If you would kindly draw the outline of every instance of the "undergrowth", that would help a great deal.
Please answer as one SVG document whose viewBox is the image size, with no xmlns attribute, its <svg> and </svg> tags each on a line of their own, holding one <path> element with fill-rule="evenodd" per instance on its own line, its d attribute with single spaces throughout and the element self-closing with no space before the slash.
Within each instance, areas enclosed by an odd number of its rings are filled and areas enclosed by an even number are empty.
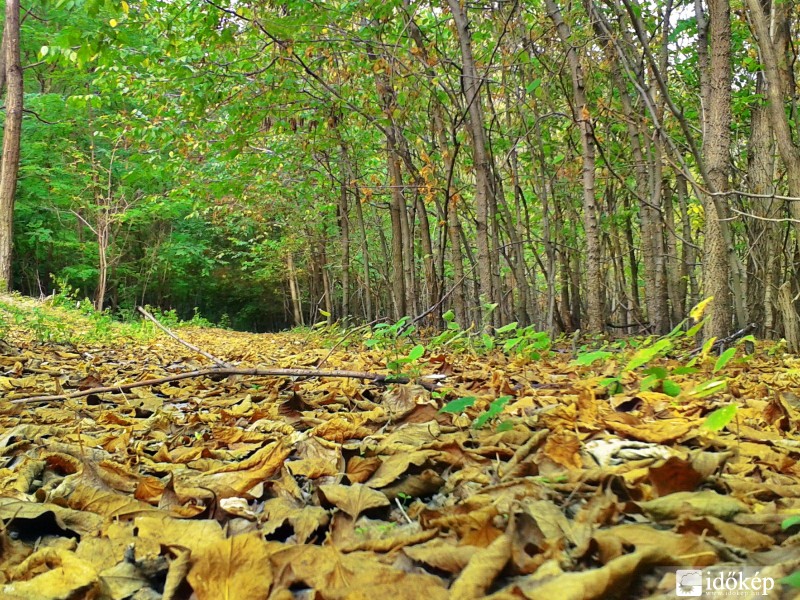
<svg viewBox="0 0 800 600">
<path fill-rule="evenodd" d="M 69 287 L 42 302 L 15 294 L 0 296 L 0 339 L 13 337 L 27 338 L 43 343 L 104 345 L 116 343 L 120 338 L 137 341 L 149 341 L 160 332 L 155 325 L 132 310 L 112 314 L 109 310 L 97 311 L 89 299 L 78 299 Z M 168 328 L 195 327 L 215 327 L 212 323 L 202 317 L 196 310 L 193 318 L 183 322 L 173 310 L 163 311 L 147 307 L 149 312 L 163 325 Z"/>
</svg>

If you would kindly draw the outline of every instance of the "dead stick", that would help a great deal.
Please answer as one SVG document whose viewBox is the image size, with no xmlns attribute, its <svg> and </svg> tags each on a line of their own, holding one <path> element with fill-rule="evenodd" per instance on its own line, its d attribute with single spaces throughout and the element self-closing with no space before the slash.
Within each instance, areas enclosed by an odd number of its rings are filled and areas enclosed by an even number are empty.
<svg viewBox="0 0 800 600">
<path fill-rule="evenodd" d="M 397 383 L 402 384 L 412 381 L 409 377 L 378 374 L 367 372 L 339 370 L 327 371 L 321 371 L 313 369 L 301 369 L 283 368 L 269 369 L 247 368 L 219 367 L 181 373 L 156 379 L 145 380 L 122 384 L 92 388 L 64 394 L 40 396 L 11 400 L 11 404 L 22 404 L 71 399 L 99 393 L 116 392 L 122 392 L 138 387 L 151 386 L 189 378 L 220 375 L 224 376 L 233 375 L 242 375 L 272 377 L 312 377 L 351 378 L 369 380 L 379 384 Z M 436 389 L 437 383 L 420 378 L 415 382 L 429 390 Z"/>
<path fill-rule="evenodd" d="M 181 344 L 195 352 L 202 355 L 221 367 L 230 367 L 230 364 L 216 357 L 194 345 L 182 339 L 169 329 L 160 323 L 147 311 L 139 305 L 136 310 L 146 318 L 153 322 L 156 326 Z"/>
</svg>

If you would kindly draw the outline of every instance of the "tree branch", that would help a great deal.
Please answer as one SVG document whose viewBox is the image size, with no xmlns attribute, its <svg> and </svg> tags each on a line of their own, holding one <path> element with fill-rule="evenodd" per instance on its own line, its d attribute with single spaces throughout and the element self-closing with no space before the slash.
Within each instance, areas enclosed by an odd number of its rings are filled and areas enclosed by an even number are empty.
<svg viewBox="0 0 800 600">
<path fill-rule="evenodd" d="M 428 390 L 435 390 L 438 386 L 438 382 L 443 376 L 435 375 L 419 378 L 413 381 L 410 377 L 375 373 L 343 370 L 321 371 L 314 369 L 275 368 L 271 369 L 222 367 L 217 367 L 176 374 L 160 378 L 92 388 L 63 394 L 37 396 L 12 400 L 10 404 L 24 404 L 71 399 L 96 394 L 112 392 L 122 392 L 138 387 L 153 386 L 189 378 L 237 375 L 245 375 L 261 377 L 307 377 L 350 378 L 366 380 L 383 385 L 394 383 L 403 384 L 414 382 Z"/>
<path fill-rule="evenodd" d="M 156 326 L 181 344 L 193 351 L 196 352 L 209 359 L 220 367 L 229 367 L 233 365 L 221 359 L 182 339 L 169 329 L 160 323 L 147 311 L 142 307 L 138 305 L 137 311 L 149 320 L 153 322 Z"/>
</svg>

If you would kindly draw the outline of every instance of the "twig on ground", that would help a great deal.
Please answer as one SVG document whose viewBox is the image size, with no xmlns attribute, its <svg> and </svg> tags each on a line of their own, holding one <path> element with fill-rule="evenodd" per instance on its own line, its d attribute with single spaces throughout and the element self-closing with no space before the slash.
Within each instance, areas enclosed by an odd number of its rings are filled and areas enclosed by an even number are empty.
<svg viewBox="0 0 800 600">
<path fill-rule="evenodd" d="M 717 339 L 712 345 L 709 351 L 720 353 L 733 342 L 755 331 L 757 327 L 757 323 L 750 323 L 747 326 L 725 338 Z M 701 346 L 696 348 L 689 353 L 690 357 L 697 355 L 703 350 L 703 346 Z"/>
<path fill-rule="evenodd" d="M 213 362 L 221 367 L 231 367 L 231 364 L 218 358 L 196 346 L 182 339 L 169 329 L 160 323 L 147 311 L 142 307 L 138 305 L 137 311 L 149 320 L 153 322 L 156 326 L 181 344 L 193 351 L 209 359 Z"/>
<path fill-rule="evenodd" d="M 121 392 L 139 387 L 158 385 L 184 379 L 208 376 L 246 375 L 261 377 L 312 377 L 351 378 L 371 381 L 377 384 L 386 384 L 395 383 L 402 384 L 414 382 L 428 390 L 435 390 L 438 386 L 437 380 L 432 377 L 425 377 L 414 380 L 408 377 L 366 372 L 341 370 L 323 371 L 312 369 L 275 368 L 269 369 L 249 368 L 217 367 L 176 374 L 160 378 L 86 389 L 64 394 L 47 395 L 11 400 L 11 404 L 23 404 L 71 399 L 96 394 L 112 392 Z"/>
</svg>

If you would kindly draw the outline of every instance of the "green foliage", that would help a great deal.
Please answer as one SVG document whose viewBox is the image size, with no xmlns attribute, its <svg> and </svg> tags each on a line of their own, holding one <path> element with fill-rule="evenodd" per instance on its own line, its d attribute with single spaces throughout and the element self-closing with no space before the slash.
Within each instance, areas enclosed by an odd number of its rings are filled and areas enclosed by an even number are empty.
<svg viewBox="0 0 800 600">
<path fill-rule="evenodd" d="M 514 322 L 497 329 L 496 334 L 497 341 L 502 343 L 502 351 L 506 354 L 520 356 L 532 360 L 540 360 L 542 356 L 549 355 L 551 341 L 547 332 L 537 331 L 534 326 L 520 327 Z"/>
<path fill-rule="evenodd" d="M 783 520 L 781 524 L 781 528 L 785 531 L 795 526 L 800 525 L 800 515 L 794 515 Z"/>
<path fill-rule="evenodd" d="M 455 315 L 452 310 L 448 310 L 441 316 L 445 323 L 445 329 L 430 339 L 428 346 L 432 349 L 438 348 L 461 349 L 466 347 L 470 344 L 470 340 L 468 336 L 469 330 L 462 329 L 461 325 L 455 322 Z"/>
<path fill-rule="evenodd" d="M 647 344 L 636 352 L 634 354 L 624 368 L 623 371 L 632 371 L 648 363 L 656 357 L 672 348 L 673 344 L 669 336 L 658 340 L 651 344 Z"/>
<path fill-rule="evenodd" d="M 735 404 L 729 404 L 710 413 L 703 422 L 702 427 L 711 431 L 719 431 L 726 427 L 735 417 L 738 411 L 738 406 Z"/>
<path fill-rule="evenodd" d="M 460 414 L 469 407 L 474 405 L 477 399 L 476 397 L 463 397 L 451 401 L 445 404 L 438 412 L 447 413 Z"/>
<path fill-rule="evenodd" d="M 579 366 L 588 366 L 598 361 L 603 361 L 614 354 L 611 352 L 600 350 L 593 351 L 581 354 L 569 364 Z"/>
<path fill-rule="evenodd" d="M 472 424 L 472 428 L 479 429 L 485 426 L 489 420 L 494 418 L 501 414 L 505 405 L 514 397 L 510 396 L 501 396 L 490 403 L 486 411 L 477 417 Z"/>
<path fill-rule="evenodd" d="M 800 588 L 800 571 L 796 571 L 791 574 L 778 580 L 782 584 L 787 585 L 794 588 Z"/>
<path fill-rule="evenodd" d="M 415 375 L 419 375 L 419 362 L 425 352 L 425 347 L 422 345 L 415 345 L 406 356 L 399 356 L 387 362 L 387 369 L 394 375 L 399 375 L 404 374 Z"/>
<path fill-rule="evenodd" d="M 713 368 L 713 372 L 715 373 L 719 371 L 725 367 L 729 361 L 733 358 L 736 353 L 736 348 L 727 348 L 718 358 Z"/>
</svg>

